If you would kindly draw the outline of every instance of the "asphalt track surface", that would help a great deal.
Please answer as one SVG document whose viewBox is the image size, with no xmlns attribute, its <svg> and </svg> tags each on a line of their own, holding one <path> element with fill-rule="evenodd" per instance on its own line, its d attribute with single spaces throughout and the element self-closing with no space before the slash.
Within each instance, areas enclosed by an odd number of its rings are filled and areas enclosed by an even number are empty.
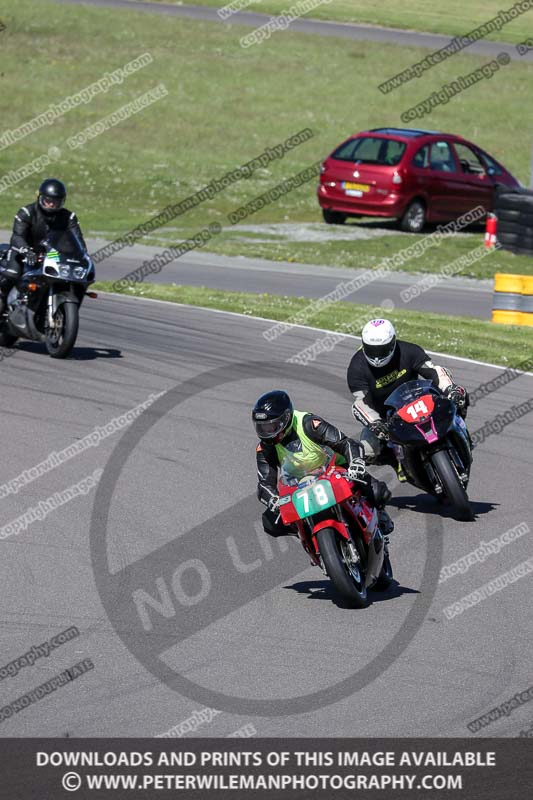
<svg viewBox="0 0 533 800">
<path fill-rule="evenodd" d="M 272 386 L 286 386 L 299 408 L 317 410 L 354 435 L 344 371 L 356 344 L 349 338 L 307 368 L 288 367 L 284 360 L 316 339 L 317 331 L 296 328 L 270 345 L 263 336 L 265 321 L 188 307 L 105 295 L 83 306 L 79 339 L 72 359 L 52 361 L 38 344 L 22 343 L 1 363 L 1 485 L 160 392 L 166 393 L 135 422 L 2 499 L 1 526 L 100 468 L 106 468 L 98 490 L 77 497 L 19 533 L 0 540 L 2 556 L 0 648 L 4 665 L 74 624 L 81 635 L 1 681 L 2 707 L 86 657 L 94 661 L 94 669 L 0 723 L 1 736 L 154 736 L 184 722 L 216 693 L 218 714 L 195 731 L 198 736 L 225 736 L 251 723 L 259 736 L 471 736 L 466 724 L 531 685 L 531 574 L 447 621 L 443 608 L 531 556 L 531 532 L 438 586 L 439 570 L 521 522 L 530 521 L 533 414 L 527 415 L 476 447 L 470 493 L 477 521 L 463 524 L 441 516 L 438 506 L 412 488 L 398 485 L 388 467 L 378 471 L 393 487 L 396 528 L 391 546 L 396 582 L 387 594 L 373 594 L 370 607 L 357 612 L 337 606 L 323 575 L 311 566 L 296 541 L 269 542 L 257 530 L 261 507 L 255 498 L 255 438 L 249 415 L 255 397 Z M 468 415 L 471 430 L 533 395 L 533 378 L 523 375 L 478 402 Z M 496 376 L 501 370 L 444 357 L 437 360 L 452 369 L 457 380 L 472 389 Z M 515 736 L 533 721 L 533 707 L 524 705 L 476 735 Z M 151 595 L 153 606 L 142 604 L 147 630 L 135 601 Z"/>
<path fill-rule="evenodd" d="M 230 257 L 196 251 L 185 255 L 146 278 L 147 282 L 186 285 L 224 290 L 301 297 L 318 299 L 334 291 L 337 286 L 352 281 L 367 271 L 316 265 L 299 264 L 241 257 Z M 385 300 L 389 301 L 386 308 L 404 308 L 446 314 L 490 319 L 493 293 L 491 281 L 479 281 L 460 278 L 448 278 L 406 303 L 402 300 L 401 291 L 430 276 L 394 271 L 386 277 L 370 282 L 343 298 L 345 302 L 364 303 L 378 306 Z M 136 245 L 115 254 L 96 266 L 98 280 L 117 280 L 138 269 L 142 263 L 164 249 Z"/>
<path fill-rule="evenodd" d="M 159 272 L 147 276 L 146 281 L 152 283 L 175 284 L 241 292 L 264 293 L 281 296 L 305 297 L 311 299 L 322 298 L 340 285 L 352 281 L 368 271 L 284 262 L 274 262 L 263 259 L 217 255 L 198 250 L 186 254 L 165 267 Z M 493 294 L 492 281 L 484 280 L 480 281 L 457 277 L 446 279 L 406 303 L 402 300 L 401 291 L 430 276 L 394 271 L 390 275 L 367 284 L 343 298 L 344 301 L 379 306 L 386 300 L 385 309 L 408 309 L 490 320 Z M 96 266 L 97 281 L 117 281 L 138 269 L 142 263 L 164 249 L 137 244 L 116 253 Z M 93 253 L 105 244 L 102 240 L 87 238 L 88 250 Z M 10 232 L 0 230 L 0 241 L 9 242 Z M 411 237 L 406 237 L 407 247 Z"/>
<path fill-rule="evenodd" d="M 310 18 L 302 17 L 290 23 L 288 30 L 292 31 L 324 36 L 399 45 L 403 47 L 417 47 L 431 49 L 438 49 L 446 45 L 452 37 L 412 31 L 405 31 L 376 26 L 322 21 Z M 232 15 L 228 22 L 223 20 L 217 15 L 217 9 L 203 6 L 187 5 L 175 5 L 125 0 L 55 0 L 63 3 L 141 11 L 163 15 L 186 17 L 200 21 L 210 21 L 220 23 L 230 27 L 234 24 L 256 28 L 266 23 L 273 15 L 244 11 L 240 11 Z M 515 46 L 504 43 L 480 40 L 471 44 L 462 53 L 480 55 L 492 58 L 503 52 L 508 53 L 512 60 L 533 60 L 533 53 L 529 52 L 522 56 L 518 55 Z M 276 30 L 276 35 L 283 32 Z M 220 8 L 225 4 L 221 1 Z M 462 31 L 463 36 L 468 31 Z"/>
<path fill-rule="evenodd" d="M 295 297 L 322 298 L 339 286 L 353 280 L 369 270 L 344 269 L 318 265 L 267 261 L 266 259 L 225 256 L 197 251 L 182 256 L 159 271 L 146 277 L 148 283 L 178 284 L 184 286 L 207 286 L 211 289 Z M 479 281 L 456 277 L 446 279 L 405 303 L 400 295 L 401 291 L 431 276 L 404 272 L 393 272 L 389 276 L 370 282 L 343 298 L 347 303 L 367 303 L 390 311 L 394 308 L 409 309 L 490 320 L 492 304 L 492 281 L 485 280 Z M 144 261 L 152 258 L 164 248 L 136 244 L 117 253 L 96 265 L 96 280 L 115 281 L 138 269 Z M 106 243 L 102 240 L 87 238 L 89 252 L 94 253 Z M 0 241 L 9 242 L 11 232 L 0 229 Z"/>
</svg>

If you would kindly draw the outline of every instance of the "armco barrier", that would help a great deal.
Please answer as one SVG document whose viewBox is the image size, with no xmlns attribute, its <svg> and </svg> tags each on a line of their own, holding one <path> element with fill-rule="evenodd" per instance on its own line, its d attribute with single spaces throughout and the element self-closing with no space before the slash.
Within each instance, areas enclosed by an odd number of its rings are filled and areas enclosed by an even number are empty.
<svg viewBox="0 0 533 800">
<path fill-rule="evenodd" d="M 533 276 L 500 273 L 496 273 L 494 277 L 494 288 L 492 312 L 492 323 L 526 325 L 533 325 Z"/>
<path fill-rule="evenodd" d="M 533 276 L 522 276 L 522 292 L 519 307 L 521 320 L 520 324 L 525 325 L 533 326 Z"/>
</svg>

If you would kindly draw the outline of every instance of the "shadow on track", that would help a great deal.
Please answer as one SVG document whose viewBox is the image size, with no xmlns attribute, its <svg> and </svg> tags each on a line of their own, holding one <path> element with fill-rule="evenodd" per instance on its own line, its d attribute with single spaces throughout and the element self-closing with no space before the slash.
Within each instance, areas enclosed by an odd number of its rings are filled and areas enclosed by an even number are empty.
<svg viewBox="0 0 533 800">
<path fill-rule="evenodd" d="M 302 581 L 289 585 L 284 586 L 283 588 L 292 590 L 300 594 L 307 594 L 307 599 L 318 600 L 326 600 L 333 603 L 338 607 L 344 609 L 349 608 L 336 593 L 331 581 L 327 580 L 311 580 L 307 581 Z M 393 580 L 387 591 L 381 592 L 370 590 L 368 594 L 369 605 L 376 603 L 395 599 L 405 594 L 419 594 L 418 590 L 401 586 L 397 581 Z M 351 607 L 350 611 L 355 611 Z"/>
<path fill-rule="evenodd" d="M 66 360 L 91 360 L 103 358 L 122 358 L 122 351 L 117 349 L 101 347 L 92 348 L 92 347 L 75 347 Z M 48 355 L 44 343 L 23 340 L 17 343 L 14 349 L 42 355 Z"/>
<path fill-rule="evenodd" d="M 387 504 L 400 510 L 407 510 L 430 515 L 437 515 L 445 519 L 454 519 L 454 513 L 452 507 L 440 502 L 434 497 L 426 493 L 410 496 L 400 495 L 392 498 Z M 481 502 L 470 500 L 470 506 L 475 516 L 486 514 L 497 508 L 500 503 Z"/>
</svg>

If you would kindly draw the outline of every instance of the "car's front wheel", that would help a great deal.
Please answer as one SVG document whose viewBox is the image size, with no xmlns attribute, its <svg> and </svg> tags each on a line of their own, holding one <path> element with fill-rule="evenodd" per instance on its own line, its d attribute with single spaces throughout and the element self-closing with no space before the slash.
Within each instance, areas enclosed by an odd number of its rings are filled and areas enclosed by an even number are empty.
<svg viewBox="0 0 533 800">
<path fill-rule="evenodd" d="M 345 223 L 347 217 L 344 213 L 334 211 L 330 209 L 322 209 L 322 213 L 324 221 L 328 224 L 336 224 L 341 225 Z"/>
<path fill-rule="evenodd" d="M 425 226 L 427 213 L 425 205 L 421 200 L 414 200 L 409 204 L 400 221 L 400 228 L 404 231 L 412 233 L 421 233 Z"/>
</svg>

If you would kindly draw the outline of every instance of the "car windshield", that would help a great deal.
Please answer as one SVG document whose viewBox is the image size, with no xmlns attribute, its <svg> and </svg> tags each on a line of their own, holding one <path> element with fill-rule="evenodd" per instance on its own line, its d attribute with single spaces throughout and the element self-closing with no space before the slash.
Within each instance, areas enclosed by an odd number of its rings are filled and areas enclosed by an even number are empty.
<svg viewBox="0 0 533 800">
<path fill-rule="evenodd" d="M 389 139 L 373 136 L 366 136 L 349 140 L 336 149 L 331 157 L 338 160 L 345 161 L 349 161 L 358 164 L 373 164 L 385 166 L 393 166 L 398 164 L 401 160 L 406 148 L 406 143 L 393 139 Z"/>
<path fill-rule="evenodd" d="M 385 405 L 396 409 L 400 409 L 417 399 L 424 394 L 433 393 L 439 396 L 439 392 L 430 380 L 416 380 L 409 381 L 401 385 L 390 394 L 385 401 Z"/>
<path fill-rule="evenodd" d="M 82 260 L 86 251 L 78 237 L 72 230 L 51 230 L 48 234 L 43 244 L 47 251 L 56 250 L 63 256 L 72 259 Z"/>
</svg>

